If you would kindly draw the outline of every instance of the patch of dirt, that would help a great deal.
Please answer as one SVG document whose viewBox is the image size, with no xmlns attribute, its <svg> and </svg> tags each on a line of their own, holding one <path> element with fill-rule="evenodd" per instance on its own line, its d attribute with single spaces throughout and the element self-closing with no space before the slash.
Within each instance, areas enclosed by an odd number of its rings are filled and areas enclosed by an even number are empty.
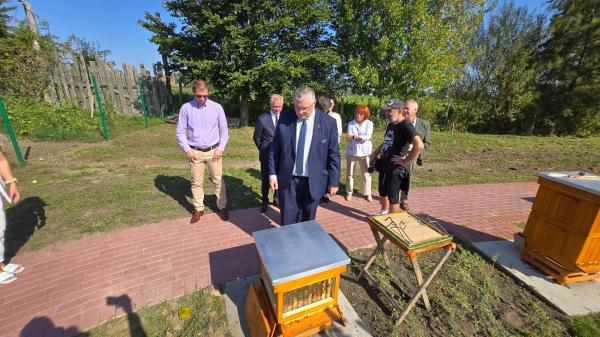
<svg viewBox="0 0 600 337">
<path fill-rule="evenodd" d="M 394 327 L 396 319 L 400 315 L 378 290 L 364 277 L 358 278 L 358 274 L 371 252 L 371 249 L 362 249 L 350 253 L 352 262 L 348 269 L 342 276 L 341 289 L 372 334 L 377 337 L 404 336 L 543 336 L 551 337 L 568 335 L 566 322 L 562 314 L 542 302 L 528 291 L 475 253 L 461 248 L 451 256 L 429 287 L 428 292 L 432 307 L 431 313 L 427 311 L 420 300 L 400 326 Z M 386 268 L 382 259 L 378 257 L 369 271 L 382 282 L 384 287 L 403 309 L 410 299 L 410 290 L 390 272 L 402 274 L 409 280 L 414 282 L 415 278 L 406 256 L 393 246 L 386 246 L 391 261 L 390 268 Z M 441 255 L 437 252 L 428 252 L 417 256 L 423 273 L 428 273 Z"/>
<path fill-rule="evenodd" d="M 502 312 L 501 318 L 502 322 L 506 325 L 511 327 L 511 328 L 519 330 L 523 328 L 525 325 L 525 323 L 521 317 L 516 311 L 510 310 L 503 313 Z"/>
</svg>

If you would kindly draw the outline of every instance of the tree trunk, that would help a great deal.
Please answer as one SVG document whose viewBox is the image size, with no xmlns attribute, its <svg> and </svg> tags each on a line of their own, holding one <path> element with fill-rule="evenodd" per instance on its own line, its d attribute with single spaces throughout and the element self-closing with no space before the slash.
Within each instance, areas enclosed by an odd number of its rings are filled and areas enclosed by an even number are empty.
<svg viewBox="0 0 600 337">
<path fill-rule="evenodd" d="M 172 98 L 171 77 L 171 73 L 170 64 L 169 66 L 167 55 L 163 53 L 161 56 L 162 56 L 163 65 L 165 76 L 165 83 L 167 94 L 167 109 L 171 114 L 172 104 Z"/>
<path fill-rule="evenodd" d="M 240 98 L 240 127 L 243 127 L 248 125 L 249 117 L 249 104 L 248 100 L 243 94 Z"/>
<path fill-rule="evenodd" d="M 35 20 L 34 15 L 31 9 L 31 5 L 28 2 L 20 0 L 20 2 L 22 2 L 26 15 L 28 21 L 28 25 L 31 32 L 33 33 L 34 37 L 33 42 L 33 46 L 34 50 L 38 51 L 40 50 L 40 46 L 37 39 L 39 35 L 39 34 Z"/>
<path fill-rule="evenodd" d="M 448 99 L 446 113 L 446 130 L 448 130 L 449 122 L 449 113 L 451 105 L 451 99 L 449 95 L 448 94 Z"/>
<path fill-rule="evenodd" d="M 180 82 L 178 83 L 179 89 L 179 104 L 180 106 L 183 105 L 183 101 L 182 86 L 182 82 Z"/>
</svg>

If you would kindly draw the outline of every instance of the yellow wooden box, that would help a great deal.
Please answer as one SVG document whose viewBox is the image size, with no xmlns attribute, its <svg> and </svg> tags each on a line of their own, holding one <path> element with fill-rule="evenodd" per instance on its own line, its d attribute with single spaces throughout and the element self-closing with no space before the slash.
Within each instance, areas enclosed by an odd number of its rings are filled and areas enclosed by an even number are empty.
<svg viewBox="0 0 600 337">
<path fill-rule="evenodd" d="M 539 188 L 529 217 L 524 231 L 525 243 L 522 258 L 556 279 L 560 284 L 588 280 L 599 277 L 600 267 L 600 177 L 588 173 L 572 172 L 559 172 L 555 173 L 540 173 L 538 182 Z"/>
<path fill-rule="evenodd" d="M 273 336 L 294 337 L 308 336 L 332 327 L 334 321 L 344 322 L 338 306 L 338 301 L 340 278 L 350 260 L 333 239 L 314 220 L 292 225 L 260 231 L 253 234 L 261 261 L 261 275 L 259 280 L 250 287 L 245 308 L 247 323 L 252 337 L 269 337 Z"/>
</svg>

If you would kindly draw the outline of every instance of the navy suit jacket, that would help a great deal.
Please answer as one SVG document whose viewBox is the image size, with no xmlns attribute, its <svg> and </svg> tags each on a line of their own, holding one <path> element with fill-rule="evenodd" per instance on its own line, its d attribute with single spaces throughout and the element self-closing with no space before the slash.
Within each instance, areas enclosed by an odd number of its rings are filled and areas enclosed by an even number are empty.
<svg viewBox="0 0 600 337">
<path fill-rule="evenodd" d="M 307 166 L 310 192 L 312 200 L 320 200 L 325 193 L 328 187 L 338 187 L 340 175 L 340 159 L 337 128 L 335 119 L 327 115 L 315 107 L 315 118 L 311 144 L 307 161 Z M 282 112 L 276 129 L 274 138 L 270 148 L 269 157 L 269 175 L 277 175 L 280 193 L 289 187 L 295 163 L 295 156 L 296 124 L 298 117 L 293 109 Z"/>
<path fill-rule="evenodd" d="M 268 161 L 270 145 L 274 137 L 275 133 L 275 126 L 271 117 L 270 111 L 260 115 L 256 124 L 253 137 L 254 142 L 257 147 L 259 151 L 259 160 L 262 162 L 266 162 Z"/>
</svg>

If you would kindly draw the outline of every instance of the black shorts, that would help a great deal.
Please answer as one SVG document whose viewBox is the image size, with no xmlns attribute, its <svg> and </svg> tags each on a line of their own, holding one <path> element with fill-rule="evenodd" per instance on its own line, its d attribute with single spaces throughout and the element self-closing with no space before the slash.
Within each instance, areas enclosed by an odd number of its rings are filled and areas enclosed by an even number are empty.
<svg viewBox="0 0 600 337">
<path fill-rule="evenodd" d="M 390 204 L 399 204 L 399 195 L 401 190 L 407 192 L 409 191 L 410 183 L 410 173 L 404 166 L 398 165 L 387 165 L 379 174 L 379 182 L 378 191 L 381 197 L 388 197 Z"/>
</svg>

